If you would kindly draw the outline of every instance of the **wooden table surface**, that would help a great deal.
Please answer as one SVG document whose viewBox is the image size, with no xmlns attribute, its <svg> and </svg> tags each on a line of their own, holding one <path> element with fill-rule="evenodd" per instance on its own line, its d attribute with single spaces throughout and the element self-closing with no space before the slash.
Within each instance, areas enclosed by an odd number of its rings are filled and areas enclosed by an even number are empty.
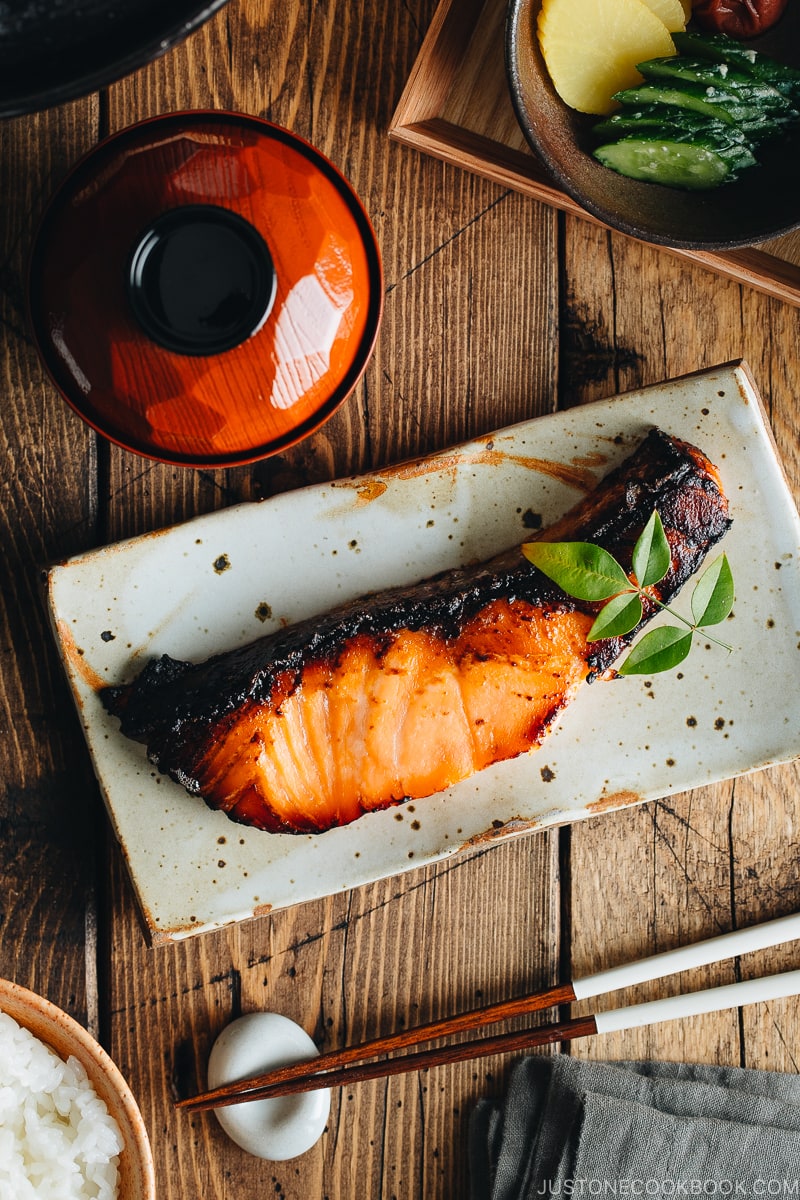
<svg viewBox="0 0 800 1200">
<path fill-rule="evenodd" d="M 120 1066 L 139 1101 L 153 1144 L 160 1198 L 461 1198 L 466 1195 L 468 1118 L 478 1097 L 501 1093 L 513 1059 L 497 1058 L 359 1086 L 334 1096 L 327 1133 L 306 1156 L 280 1165 L 248 1157 L 225 1138 L 213 1115 L 175 1115 L 171 1100 L 202 1085 L 209 1046 L 223 1025 L 242 1012 L 267 1008 L 290 1015 L 327 1049 L 797 909 L 800 891 L 796 861 L 800 803 L 797 765 L 785 766 L 574 825 L 477 849 L 434 866 L 176 944 L 147 948 L 41 604 L 40 568 L 53 559 L 239 502 L 401 460 L 513 422 L 733 359 L 746 358 L 760 387 L 795 498 L 800 494 L 800 312 L 794 307 L 389 141 L 387 127 L 433 14 L 435 0 L 328 0 L 323 4 L 233 0 L 212 20 L 156 62 L 95 96 L 2 124 L 2 422 L 0 426 L 0 829 L 0 974 L 42 993 L 94 1030 Z M 374 223 L 385 266 L 385 314 L 374 357 L 354 394 L 322 430 L 291 452 L 240 470 L 201 471 L 165 467 L 109 446 L 80 422 L 47 381 L 25 326 L 23 271 L 37 215 L 70 165 L 104 135 L 143 117 L 188 107 L 234 108 L 281 122 L 319 146 L 352 180 Z M 791 1000 L 584 1042 L 570 1052 L 599 1057 L 679 1058 L 796 1071 L 800 1060 L 800 1006 Z M 695 988 L 784 967 L 794 959 L 786 948 L 696 972 L 679 983 Z M 655 989 L 639 988 L 617 1002 L 647 998 Z"/>
</svg>

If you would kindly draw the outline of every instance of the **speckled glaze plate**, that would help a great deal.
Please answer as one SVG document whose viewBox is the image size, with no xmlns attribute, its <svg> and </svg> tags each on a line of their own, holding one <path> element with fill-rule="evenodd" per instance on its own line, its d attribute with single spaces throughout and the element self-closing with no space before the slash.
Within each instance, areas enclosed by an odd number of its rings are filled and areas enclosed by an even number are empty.
<svg viewBox="0 0 800 1200">
<path fill-rule="evenodd" d="M 53 626 L 115 832 L 122 846 L 151 942 L 181 938 L 400 872 L 490 840 L 563 823 L 733 776 L 800 756 L 800 696 L 796 684 L 800 651 L 800 525 L 755 385 L 745 364 L 730 365 L 514 426 L 422 460 L 244 505 L 73 558 L 48 570 L 47 595 Z M 272 835 L 234 824 L 153 771 L 142 747 L 124 738 L 97 698 L 99 686 L 129 680 L 152 654 L 199 660 L 381 586 L 410 582 L 457 563 L 481 559 L 528 537 L 532 523 L 553 521 L 631 451 L 653 423 L 700 446 L 719 466 L 735 522 L 724 543 L 736 580 L 737 602 L 723 633 L 734 653 L 700 645 L 679 671 L 647 680 L 632 677 L 585 688 L 542 748 L 423 801 L 365 816 L 350 826 L 318 835 Z M 688 593 L 677 604 L 688 612 Z"/>
</svg>

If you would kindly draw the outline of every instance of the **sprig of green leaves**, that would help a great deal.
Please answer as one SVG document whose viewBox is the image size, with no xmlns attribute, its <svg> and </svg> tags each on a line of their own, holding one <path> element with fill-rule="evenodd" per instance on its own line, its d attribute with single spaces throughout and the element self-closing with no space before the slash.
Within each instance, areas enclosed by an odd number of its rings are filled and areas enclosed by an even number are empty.
<svg viewBox="0 0 800 1200">
<path fill-rule="evenodd" d="M 634 646 L 619 668 L 619 674 L 653 674 L 672 669 L 688 657 L 696 632 L 701 634 L 730 652 L 731 647 L 707 633 L 707 627 L 722 623 L 732 611 L 735 584 L 726 554 L 721 554 L 700 575 L 691 597 L 692 621 L 688 620 L 660 601 L 648 590 L 661 581 L 671 568 L 671 552 L 659 513 L 654 510 L 633 549 L 631 578 L 608 551 L 599 546 L 584 542 L 530 542 L 521 547 L 524 556 L 569 595 L 580 600 L 604 603 L 588 634 L 588 641 L 624 636 L 636 629 L 644 616 L 643 600 L 654 603 L 683 625 L 666 624 L 647 632 Z"/>
</svg>

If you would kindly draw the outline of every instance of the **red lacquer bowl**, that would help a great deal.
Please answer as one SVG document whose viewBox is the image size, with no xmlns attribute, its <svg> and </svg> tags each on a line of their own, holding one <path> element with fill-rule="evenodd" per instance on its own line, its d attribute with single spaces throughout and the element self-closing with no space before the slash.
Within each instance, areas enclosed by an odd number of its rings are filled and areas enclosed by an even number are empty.
<svg viewBox="0 0 800 1200">
<path fill-rule="evenodd" d="M 249 115 L 217 112 L 183 112 L 141 122 L 109 138 L 78 163 L 49 204 L 33 244 L 27 305 L 35 340 L 49 374 L 68 403 L 96 431 L 126 449 L 170 464 L 200 467 L 242 465 L 287 448 L 320 427 L 351 392 L 371 356 L 381 317 L 383 289 L 380 256 L 369 218 L 349 183 L 320 151 L 283 128 Z"/>
</svg>

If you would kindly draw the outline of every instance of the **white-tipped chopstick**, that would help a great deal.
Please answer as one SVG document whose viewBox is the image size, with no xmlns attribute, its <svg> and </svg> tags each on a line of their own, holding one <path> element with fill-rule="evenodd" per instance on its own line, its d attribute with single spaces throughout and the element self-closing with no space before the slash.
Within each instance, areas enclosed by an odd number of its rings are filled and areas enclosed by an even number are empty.
<svg viewBox="0 0 800 1200">
<path fill-rule="evenodd" d="M 377 1057 L 427 1041 L 578 1000 L 586 999 L 800 938 L 800 912 L 651 956 L 519 998 L 498 1003 L 325 1054 L 310 1061 L 294 1063 L 247 1080 L 238 1081 L 175 1103 L 177 1108 L 196 1111 L 362 1081 L 475 1058 L 651 1024 L 800 994 L 800 969 L 675 996 L 518 1031 L 470 1040 L 388 1059 Z"/>
<path fill-rule="evenodd" d="M 736 930 L 602 971 L 573 981 L 575 1000 L 594 997 L 680 972 L 774 946 L 800 938 L 800 913 L 794 913 L 774 920 Z"/>
<path fill-rule="evenodd" d="M 784 973 L 756 978 L 695 992 L 686 993 L 594 1014 L 595 1032 L 600 1033 L 619 1031 L 685 1017 L 689 1017 L 760 1002 L 770 1001 L 800 994 L 800 969 Z"/>
</svg>

